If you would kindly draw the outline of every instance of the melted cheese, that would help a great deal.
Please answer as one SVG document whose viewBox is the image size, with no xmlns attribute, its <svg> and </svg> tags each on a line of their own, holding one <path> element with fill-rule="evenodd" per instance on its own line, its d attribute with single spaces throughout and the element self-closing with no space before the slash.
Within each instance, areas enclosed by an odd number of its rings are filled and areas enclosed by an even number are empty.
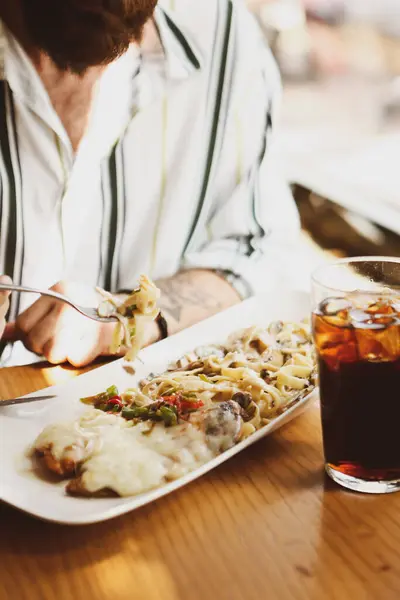
<svg viewBox="0 0 400 600">
<path fill-rule="evenodd" d="M 111 489 L 121 496 L 128 496 L 137 494 L 159 486 L 164 482 L 167 471 L 167 463 L 164 457 L 142 443 L 140 437 L 144 437 L 135 428 L 123 429 L 117 426 L 109 429 L 103 433 L 101 446 L 84 462 L 83 467 L 82 483 L 88 492 L 93 493 L 105 489 Z"/>
<path fill-rule="evenodd" d="M 36 440 L 33 447 L 38 450 L 50 448 L 54 458 L 59 461 L 66 458 L 68 456 L 77 462 L 79 462 L 84 459 L 92 453 L 101 441 L 101 433 L 107 428 L 115 426 L 116 417 L 97 410 L 89 410 L 79 420 L 71 422 L 57 424 L 46 427 Z M 121 426 L 128 424 L 124 421 Z"/>
<path fill-rule="evenodd" d="M 83 486 L 90 494 L 105 489 L 111 489 L 121 496 L 129 496 L 138 494 L 160 486 L 168 480 L 175 479 L 195 469 L 211 459 L 215 454 L 208 448 L 204 433 L 190 423 L 184 423 L 175 427 L 165 428 L 163 424 L 157 424 L 149 431 L 149 423 L 141 423 L 135 426 L 118 416 L 105 414 L 97 410 L 91 410 L 80 419 L 68 424 L 53 425 L 46 428 L 35 442 L 35 449 L 50 447 L 53 455 L 58 460 L 74 454 L 76 460 L 83 461 L 81 472 Z"/>
</svg>

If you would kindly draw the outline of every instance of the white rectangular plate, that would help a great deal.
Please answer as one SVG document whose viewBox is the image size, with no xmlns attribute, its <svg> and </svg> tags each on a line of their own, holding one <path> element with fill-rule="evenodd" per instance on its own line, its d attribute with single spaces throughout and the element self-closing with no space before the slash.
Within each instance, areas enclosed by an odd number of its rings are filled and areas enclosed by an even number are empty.
<svg viewBox="0 0 400 600">
<path fill-rule="evenodd" d="M 231 449 L 189 474 L 156 490 L 130 498 L 81 499 L 67 496 L 64 490 L 65 482 L 55 484 L 35 474 L 31 462 L 26 456 L 27 449 L 46 425 L 76 417 L 87 408 L 81 404 L 78 398 L 95 394 L 113 384 L 117 385 L 121 390 L 133 386 L 150 372 L 161 372 L 167 367 L 168 363 L 200 345 L 223 342 L 229 334 L 238 329 L 253 325 L 266 325 L 273 320 L 300 320 L 309 314 L 310 303 L 307 295 L 295 291 L 252 298 L 179 334 L 143 350 L 141 354 L 142 363 L 136 361 L 136 374 L 128 373 L 122 360 L 117 361 L 74 379 L 67 383 L 49 389 L 49 394 L 54 394 L 55 399 L 0 409 L 0 499 L 39 518 L 64 524 L 86 524 L 103 521 L 133 510 L 165 495 L 183 486 L 224 462 L 242 450 L 294 418 L 315 398 L 315 391 L 271 423 Z"/>
</svg>

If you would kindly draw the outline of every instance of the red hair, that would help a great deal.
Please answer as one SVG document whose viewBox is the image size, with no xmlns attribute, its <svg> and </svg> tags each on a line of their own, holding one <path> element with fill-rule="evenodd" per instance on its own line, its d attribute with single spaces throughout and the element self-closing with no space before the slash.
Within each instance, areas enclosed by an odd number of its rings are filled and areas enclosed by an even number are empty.
<svg viewBox="0 0 400 600">
<path fill-rule="evenodd" d="M 27 29 L 34 45 L 39 49 L 47 53 L 60 69 L 81 73 L 91 66 L 108 64 L 125 52 L 132 42 L 140 42 L 145 23 L 151 18 L 158 0 L 21 0 Z"/>
</svg>

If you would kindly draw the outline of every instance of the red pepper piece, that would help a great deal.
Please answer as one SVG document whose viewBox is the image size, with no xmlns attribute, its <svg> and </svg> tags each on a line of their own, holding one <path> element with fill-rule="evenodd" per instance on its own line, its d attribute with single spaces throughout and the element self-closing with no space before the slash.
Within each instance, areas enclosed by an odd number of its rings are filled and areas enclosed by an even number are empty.
<svg viewBox="0 0 400 600">
<path fill-rule="evenodd" d="M 181 405 L 183 410 L 196 410 L 204 406 L 204 404 L 201 400 L 197 401 L 182 400 Z"/>
<path fill-rule="evenodd" d="M 107 404 L 111 405 L 123 406 L 123 404 L 120 396 L 113 396 L 109 401 L 108 399 Z"/>
<path fill-rule="evenodd" d="M 185 400 L 181 394 L 173 394 L 175 395 L 161 397 L 161 400 L 176 407 L 179 412 L 191 410 L 196 410 L 204 406 L 204 403 L 201 401 L 193 401 Z"/>
</svg>

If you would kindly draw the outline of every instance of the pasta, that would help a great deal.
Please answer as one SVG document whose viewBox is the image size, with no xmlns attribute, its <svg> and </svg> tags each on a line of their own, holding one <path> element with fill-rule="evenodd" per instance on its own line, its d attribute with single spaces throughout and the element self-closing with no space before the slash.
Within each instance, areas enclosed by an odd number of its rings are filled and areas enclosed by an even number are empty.
<svg viewBox="0 0 400 600">
<path fill-rule="evenodd" d="M 128 361 L 133 361 L 145 343 L 145 337 L 146 329 L 149 323 L 155 320 L 159 313 L 158 302 L 160 296 L 160 292 L 153 282 L 147 276 L 141 275 L 139 282 L 139 287 L 132 292 L 125 301 L 121 302 L 113 295 L 103 290 L 97 290 L 103 295 L 104 301 L 98 306 L 98 314 L 103 317 L 115 316 L 119 321 L 115 329 L 112 351 L 112 353 L 117 353 L 123 344 L 128 350 L 124 358 Z"/>
<path fill-rule="evenodd" d="M 201 348 L 170 366 L 167 372 L 148 378 L 140 383 L 139 390 L 128 393 L 133 403 L 140 402 L 145 398 L 152 402 L 160 398 L 178 394 L 189 400 L 193 399 L 208 408 L 217 403 L 235 398 L 241 404 L 243 421 L 252 424 L 256 430 L 268 422 L 286 409 L 290 405 L 311 391 L 315 385 L 316 368 L 309 324 L 305 322 L 299 323 L 285 323 L 277 322 L 266 328 L 252 327 L 233 334 L 224 345 L 207 348 Z"/>
<path fill-rule="evenodd" d="M 134 413 L 147 419 L 146 407 L 155 406 L 161 402 L 172 410 L 183 405 L 191 412 L 200 409 L 207 410 L 219 403 L 234 400 L 241 408 L 241 417 L 243 422 L 251 425 L 257 430 L 288 408 L 292 403 L 298 401 L 315 387 L 316 367 L 309 325 L 307 322 L 298 323 L 285 323 L 277 322 L 266 328 L 252 327 L 233 334 L 224 345 L 202 347 L 188 354 L 169 366 L 168 370 L 158 375 L 152 374 L 140 382 L 138 387 L 128 390 L 120 396 L 114 385 L 106 392 L 86 400 L 104 410 L 110 409 L 109 399 L 116 396 L 122 402 L 114 410 L 135 418 Z M 165 422 L 171 420 L 171 412 L 164 410 Z M 248 425 L 244 431 L 252 431 Z"/>
<path fill-rule="evenodd" d="M 311 392 L 316 384 L 316 366 L 308 323 L 287 323 L 277 322 L 266 328 L 252 327 L 232 335 L 225 344 L 198 348 L 169 366 L 168 370 L 158 375 L 151 374 L 136 387 L 120 393 L 115 385 L 98 395 L 81 400 L 93 407 L 78 420 L 48 426 L 38 437 L 33 448 L 34 454 L 40 457 L 48 469 L 65 478 L 71 478 L 67 486 L 68 493 L 75 495 L 101 495 L 105 494 L 132 495 L 157 487 L 198 467 L 251 435 Z M 140 298 L 148 309 L 147 292 L 143 286 L 143 297 L 135 294 L 135 301 Z"/>
</svg>

